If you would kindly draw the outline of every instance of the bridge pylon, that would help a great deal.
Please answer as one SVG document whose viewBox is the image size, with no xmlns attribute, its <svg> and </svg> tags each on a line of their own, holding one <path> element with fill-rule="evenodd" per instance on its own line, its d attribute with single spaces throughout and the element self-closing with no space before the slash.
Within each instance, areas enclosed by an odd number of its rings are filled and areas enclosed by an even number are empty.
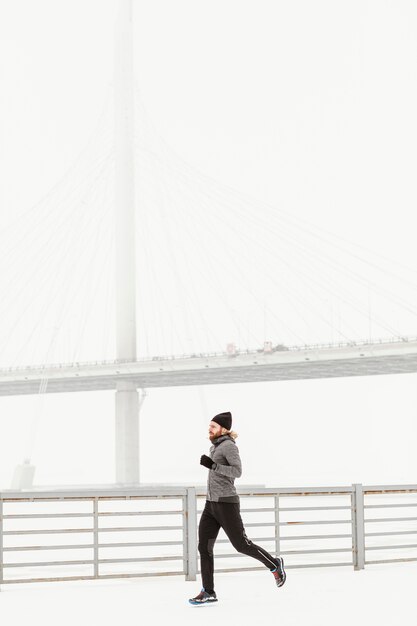
<svg viewBox="0 0 417 626">
<path fill-rule="evenodd" d="M 133 29 L 132 0 L 119 0 L 119 13 L 115 29 L 114 100 L 115 106 L 114 129 L 115 153 L 115 178 L 116 290 L 116 345 L 117 361 L 136 361 L 136 296 L 135 213 L 134 154 L 134 112 Z M 139 484 L 139 395 L 134 382 L 119 381 L 116 388 L 115 409 L 115 451 L 116 483 L 123 485 Z"/>
</svg>

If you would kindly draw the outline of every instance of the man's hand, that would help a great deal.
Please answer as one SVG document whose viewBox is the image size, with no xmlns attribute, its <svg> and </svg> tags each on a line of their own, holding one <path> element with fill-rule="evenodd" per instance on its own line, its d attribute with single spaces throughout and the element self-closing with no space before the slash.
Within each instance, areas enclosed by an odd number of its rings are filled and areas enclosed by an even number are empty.
<svg viewBox="0 0 417 626">
<path fill-rule="evenodd" d="M 215 462 L 209 457 L 206 455 L 202 455 L 200 459 L 200 464 L 208 468 L 208 469 L 212 469 L 214 465 L 215 466 L 216 466 Z"/>
</svg>

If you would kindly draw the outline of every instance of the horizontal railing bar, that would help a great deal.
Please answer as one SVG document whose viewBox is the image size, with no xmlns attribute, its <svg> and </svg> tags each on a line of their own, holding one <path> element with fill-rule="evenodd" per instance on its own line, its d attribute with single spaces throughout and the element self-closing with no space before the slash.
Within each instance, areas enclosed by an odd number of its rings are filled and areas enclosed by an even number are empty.
<svg viewBox="0 0 417 626">
<path fill-rule="evenodd" d="M 386 559 L 382 560 L 368 561 L 366 559 L 365 563 L 366 565 L 375 564 L 385 563 L 402 562 L 408 562 L 417 561 L 417 558 L 401 558 L 399 559 Z M 287 565 L 286 568 L 287 570 Z"/>
<path fill-rule="evenodd" d="M 364 519 L 365 523 L 386 522 L 391 522 L 400 521 L 404 522 L 405 521 L 417 521 L 417 517 L 405 517 L 401 518 L 397 517 L 399 518 L 382 518 L 368 519 Z"/>
<path fill-rule="evenodd" d="M 417 548 L 417 544 L 405 544 L 401 545 L 397 544 L 398 545 L 384 546 L 374 546 L 366 547 L 366 550 L 383 550 L 388 549 L 386 550 L 393 549 L 402 549 L 406 548 L 408 549 L 413 548 Z"/>
<path fill-rule="evenodd" d="M 354 548 L 336 548 L 334 549 L 309 550 L 293 551 L 289 550 L 280 552 L 281 555 L 300 555 L 305 554 L 336 553 L 345 552 L 352 553 Z"/>
<path fill-rule="evenodd" d="M 348 562 L 325 563 L 307 564 L 303 564 L 285 565 L 285 569 L 295 569 L 306 568 L 327 567 L 348 566 L 352 567 L 352 561 L 348 561 Z"/>
<path fill-rule="evenodd" d="M 82 560 L 62 561 L 40 562 L 14 563 L 4 564 L 4 567 L 10 568 L 13 567 L 57 566 L 66 565 L 89 565 L 94 564 L 94 559 L 90 560 Z M 183 560 L 183 555 L 179 556 L 149 557 L 121 559 L 100 559 L 98 563 L 102 564 L 117 563 L 140 562 L 162 561 L 175 560 Z"/>
<path fill-rule="evenodd" d="M 22 502 L 26 503 L 43 502 L 62 502 L 66 501 L 75 502 L 91 502 L 97 496 L 91 495 L 87 496 L 87 495 L 72 496 L 59 494 L 48 496 L 43 496 L 38 494 L 22 495 L 17 494 L 13 496 L 9 495 L 3 496 L 0 492 L 0 497 L 4 503 L 13 503 Z"/>
<path fill-rule="evenodd" d="M 263 522 L 251 523 L 245 523 L 245 527 L 268 527 L 283 526 L 306 525 L 321 525 L 344 524 L 350 524 L 352 523 L 351 519 L 347 520 L 343 520 L 315 521 L 292 521 L 280 522 L 277 524 L 274 522 L 269 522 L 261 523 Z"/>
<path fill-rule="evenodd" d="M 134 516 L 167 515 L 182 514 L 184 510 L 173 510 L 171 511 L 153 511 L 131 512 L 99 512 L 98 515 L 99 517 L 116 516 Z"/>
<path fill-rule="evenodd" d="M 72 561 L 62 561 L 40 562 L 16 563 L 5 564 L 2 566 L 7 568 L 14 567 L 33 567 L 43 566 L 78 565 L 90 565 L 94 563 L 94 560 L 76 560 Z"/>
<path fill-rule="evenodd" d="M 164 488 L 155 490 L 150 489 L 146 489 L 139 494 L 133 493 L 122 495 L 113 494 L 113 495 L 96 494 L 91 496 L 93 498 L 98 497 L 98 499 L 102 501 L 125 500 L 165 500 L 180 499 L 186 495 L 186 487 L 174 490 L 164 487 Z"/>
<path fill-rule="evenodd" d="M 417 530 L 412 530 L 414 531 L 395 531 L 391 532 L 375 533 L 365 533 L 365 537 L 378 536 L 400 535 L 415 534 L 417 534 Z"/>
<path fill-rule="evenodd" d="M 108 532 L 115 532 L 138 531 L 159 531 L 166 530 L 164 531 L 171 530 L 182 530 L 184 526 L 180 525 L 175 526 L 161 526 L 153 527 L 155 526 L 132 527 L 123 527 L 109 528 L 99 527 L 98 531 L 101 533 Z"/>
<path fill-rule="evenodd" d="M 351 510 L 351 506 L 321 506 L 319 507 L 280 507 L 279 510 L 280 512 L 299 511 L 305 511 L 328 510 Z"/>
<path fill-rule="evenodd" d="M 330 539 L 343 538 L 347 538 L 351 539 L 351 534 L 338 534 L 336 535 L 313 535 L 288 537 L 280 536 L 280 541 L 293 540 L 299 540 L 304 539 L 302 540 L 315 539 Z"/>
<path fill-rule="evenodd" d="M 178 545 L 183 545 L 183 541 L 165 541 L 161 542 L 144 542 L 132 543 L 128 542 L 124 543 L 112 543 L 104 544 L 102 543 L 98 545 L 99 548 L 118 547 L 138 547 L 155 546 Z"/>
<path fill-rule="evenodd" d="M 254 489 L 249 487 L 245 488 L 238 488 L 237 491 L 238 495 L 242 498 L 253 496 L 258 497 L 270 497 L 275 495 L 285 497 L 321 496 L 333 496 L 338 495 L 345 496 L 350 494 L 354 491 L 352 486 L 320 487 L 298 488 L 258 488 Z M 206 498 L 206 490 L 202 488 L 197 490 L 196 495 L 199 498 Z"/>
<path fill-rule="evenodd" d="M 364 495 L 381 495 L 395 493 L 417 493 L 417 485 L 402 485 L 372 486 L 364 485 L 363 488 Z"/>
<path fill-rule="evenodd" d="M 35 518 L 39 519 L 44 518 L 62 518 L 85 517 L 93 517 L 94 513 L 58 513 L 56 514 L 25 514 L 7 515 L 3 515 L 3 519 L 31 519 Z"/>
<path fill-rule="evenodd" d="M 397 503 L 395 504 L 387 504 L 369 505 L 365 505 L 364 508 L 366 509 L 383 508 L 387 508 L 408 507 L 417 507 L 417 503 Z"/>
<path fill-rule="evenodd" d="M 89 528 L 85 529 L 60 529 L 38 530 L 5 531 L 3 535 L 20 535 L 43 534 L 56 534 L 79 533 L 89 533 L 93 532 L 94 528 Z M 182 530 L 183 526 L 163 526 L 154 527 L 130 527 L 108 528 L 99 528 L 97 531 L 101 533 L 106 532 L 114 532 L 137 531 L 150 531 L 173 530 Z"/>
<path fill-rule="evenodd" d="M 332 520 L 324 521 L 320 520 L 314 521 L 295 521 L 279 522 L 279 526 L 305 525 L 321 525 L 344 524 L 351 524 L 353 520 L 349 519 L 350 520 Z M 271 524 L 274 525 L 276 524 Z"/>
<path fill-rule="evenodd" d="M 84 501 L 96 498 L 103 501 L 108 500 L 172 499 L 178 499 L 186 495 L 186 487 L 177 487 L 173 488 L 166 487 L 162 488 L 140 488 L 140 493 L 136 490 L 85 490 L 81 493 L 73 490 L 61 491 L 40 491 L 36 493 L 7 490 L 0 492 L 0 497 L 5 502 L 31 502 L 36 501 L 40 502 L 57 501 Z M 255 489 L 242 487 L 237 490 L 239 495 L 243 498 L 251 496 L 264 497 L 270 497 L 276 495 L 284 497 L 345 495 L 353 492 L 352 486 L 336 486 L 330 487 L 288 488 L 259 488 Z M 386 486 L 386 492 L 403 492 L 412 490 Z M 197 488 L 197 497 L 206 498 L 205 488 Z M 417 493 L 417 487 L 413 488 Z"/>
<path fill-rule="evenodd" d="M 351 534 L 338 534 L 336 535 L 318 535 L 296 536 L 290 537 L 280 536 L 280 541 L 293 540 L 321 539 L 346 538 L 351 539 Z M 253 542 L 258 541 L 265 541 L 263 542 L 275 541 L 276 537 L 255 537 L 251 539 Z M 223 543 L 227 543 L 230 541 L 227 539 L 220 539 L 216 541 L 216 544 Z"/>
<path fill-rule="evenodd" d="M 94 548 L 94 544 L 76 544 L 72 545 L 64 544 L 66 545 L 36 546 L 23 546 L 7 547 L 3 547 L 3 552 L 12 551 L 22 551 L 43 550 L 51 550 L 74 549 L 83 549 L 90 548 L 88 549 Z"/>
<path fill-rule="evenodd" d="M 241 514 L 242 513 L 251 512 L 274 512 L 276 508 L 272 507 L 261 507 L 259 508 L 248 508 L 240 509 Z M 203 510 L 203 508 L 201 511 L 202 514 Z"/>
<path fill-rule="evenodd" d="M 161 576 L 181 575 L 185 572 L 182 571 L 166 572 L 134 573 L 130 574 L 101 574 L 97 577 L 92 575 L 88 576 L 55 577 L 51 578 L 12 579 L 3 579 L 2 584 L 26 583 L 39 582 L 58 582 L 71 581 L 84 580 L 105 579 L 146 577 Z"/>
<path fill-rule="evenodd" d="M 309 511 L 316 511 L 323 510 L 321 511 L 334 510 L 351 510 L 351 506 L 345 505 L 347 506 L 321 506 L 315 507 L 311 506 L 303 507 L 299 506 L 295 507 L 279 507 L 279 512 L 286 512 Z M 272 512 L 276 511 L 274 507 L 257 507 L 253 508 L 241 508 L 240 511 L 241 513 L 252 512 Z M 202 508 L 197 510 L 197 513 L 201 514 L 205 510 Z"/>
<path fill-rule="evenodd" d="M 292 512 L 303 511 L 334 510 L 351 510 L 351 506 L 321 506 L 317 507 L 279 507 L 279 512 Z M 241 513 L 250 512 L 274 512 L 276 508 L 272 507 L 267 508 L 257 508 L 241 509 Z M 203 508 L 199 512 L 203 513 Z"/>
<path fill-rule="evenodd" d="M 78 533 L 89 533 L 93 532 L 94 528 L 86 528 L 82 529 L 61 529 L 27 530 L 11 531 L 7 531 L 3 532 L 3 535 L 20 535 L 43 534 L 55 534 Z"/>
<path fill-rule="evenodd" d="M 90 501 L 96 498 L 101 501 L 142 500 L 157 500 L 180 499 L 186 495 L 186 487 L 176 487 L 172 489 L 165 487 L 155 489 L 125 490 L 121 489 L 105 491 L 106 490 L 83 490 L 83 492 L 67 490 L 69 491 L 20 492 L 6 491 L 0 492 L 0 498 L 5 502 L 32 502 L 36 501 L 41 502 L 64 501 Z"/>
<path fill-rule="evenodd" d="M 25 514 L 3 515 L 3 519 L 25 519 L 62 518 L 93 517 L 95 513 L 91 512 L 92 513 L 75 513 L 39 514 Z M 98 517 L 117 516 L 136 516 L 165 515 L 182 514 L 183 510 L 175 510 L 171 511 L 154 511 L 132 512 L 99 512 Z"/>
<path fill-rule="evenodd" d="M 130 558 L 126 559 L 99 559 L 99 564 L 119 563 L 138 562 L 160 561 L 171 560 L 183 560 L 183 555 L 178 556 L 151 557 Z"/>
<path fill-rule="evenodd" d="M 90 574 L 86 576 L 76 576 L 64 577 L 42 578 L 33 578 L 11 579 L 3 579 L 1 584 L 27 583 L 38 582 L 53 582 L 85 580 L 92 580 L 96 578 Z"/>
<path fill-rule="evenodd" d="M 333 549 L 313 550 L 291 551 L 281 551 L 279 555 L 295 555 L 314 554 L 337 553 L 345 552 L 351 553 L 353 552 L 352 548 L 346 548 L 344 549 Z M 235 557 L 238 558 L 242 558 L 246 556 L 241 553 L 216 553 L 216 559 L 227 558 L 231 558 Z"/>
<path fill-rule="evenodd" d="M 147 577 L 157 576 L 161 576 L 180 575 L 184 574 L 184 570 L 179 571 L 169 572 L 158 572 L 142 573 L 120 574 L 100 574 L 98 578 L 101 579 L 128 578 Z"/>
</svg>

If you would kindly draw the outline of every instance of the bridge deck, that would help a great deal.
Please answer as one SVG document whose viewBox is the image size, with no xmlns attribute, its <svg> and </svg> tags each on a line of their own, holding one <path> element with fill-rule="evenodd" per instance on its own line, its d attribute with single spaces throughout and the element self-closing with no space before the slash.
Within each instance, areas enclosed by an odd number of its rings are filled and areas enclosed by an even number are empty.
<svg viewBox="0 0 417 626">
<path fill-rule="evenodd" d="M 407 373 L 417 372 L 417 340 L 406 341 L 330 347 L 293 349 L 268 353 L 258 352 L 185 357 L 181 358 L 162 358 L 133 362 L 120 362 L 89 364 L 51 365 L 40 368 L 24 368 L 0 370 L 0 395 L 38 394 L 41 383 L 47 382 L 46 393 L 82 391 L 112 390 L 122 381 L 133 383 L 139 388 L 180 386 L 325 378 Z"/>
</svg>

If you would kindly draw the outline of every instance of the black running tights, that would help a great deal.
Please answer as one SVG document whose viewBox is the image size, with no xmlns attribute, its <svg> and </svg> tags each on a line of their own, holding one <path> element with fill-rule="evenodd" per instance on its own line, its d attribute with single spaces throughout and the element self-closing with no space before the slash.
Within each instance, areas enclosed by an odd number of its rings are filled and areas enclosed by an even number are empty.
<svg viewBox="0 0 417 626">
<path fill-rule="evenodd" d="M 198 548 L 200 555 L 203 587 L 207 590 L 214 590 L 214 560 L 213 549 L 220 527 L 224 530 L 232 545 L 238 552 L 252 557 L 258 560 L 271 570 L 276 567 L 276 559 L 265 550 L 255 544 L 247 537 L 240 514 L 240 503 L 206 502 L 199 524 L 199 539 Z"/>
</svg>

